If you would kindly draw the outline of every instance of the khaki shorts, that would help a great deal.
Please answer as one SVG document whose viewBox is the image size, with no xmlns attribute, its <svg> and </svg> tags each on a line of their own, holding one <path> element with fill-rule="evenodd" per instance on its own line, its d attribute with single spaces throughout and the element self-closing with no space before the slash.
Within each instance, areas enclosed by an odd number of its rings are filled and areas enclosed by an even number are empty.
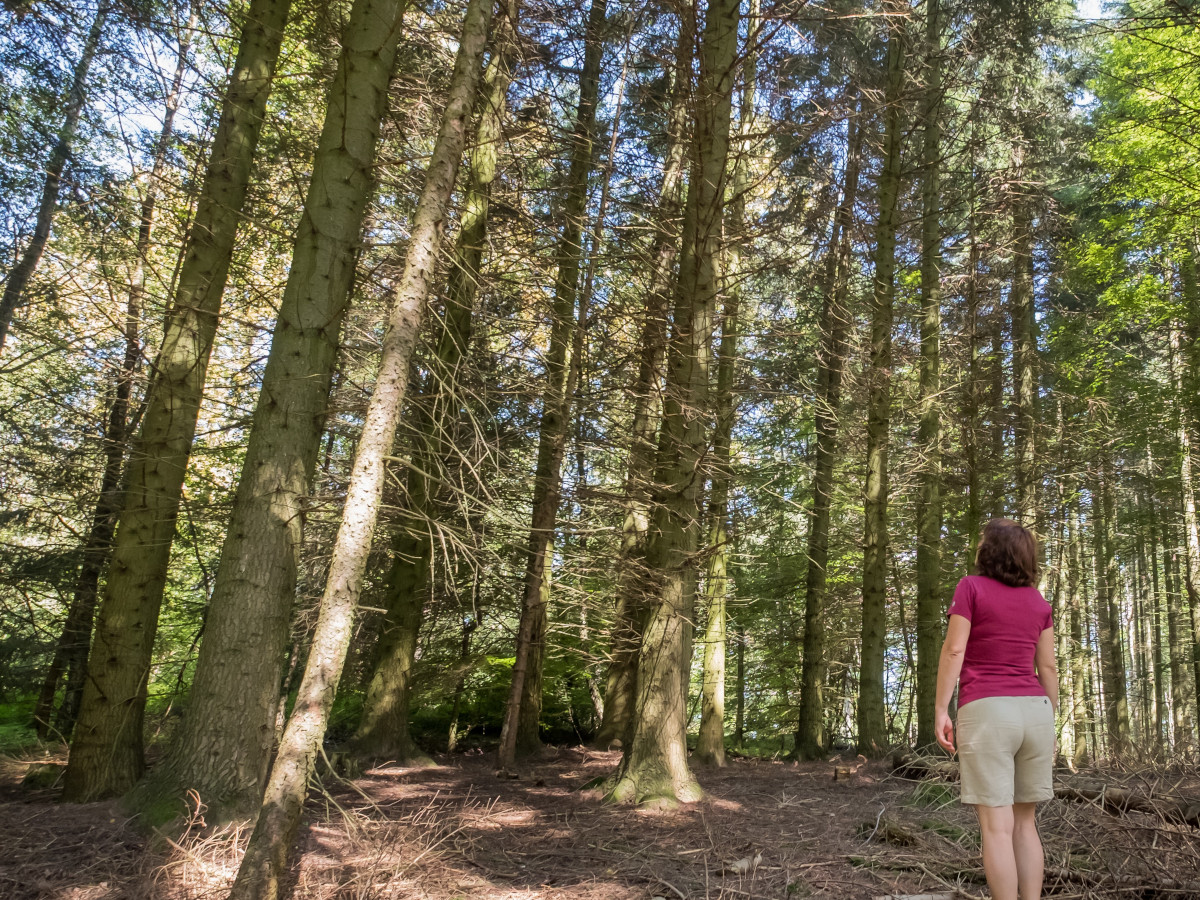
<svg viewBox="0 0 1200 900">
<path fill-rule="evenodd" d="M 1054 711 L 1048 698 L 1043 697 L 989 697 L 972 701 L 959 710 L 956 733 L 961 785 L 961 803 L 999 807 L 1020 803 L 1045 801 L 1053 798 L 1052 770 L 1055 735 Z"/>
</svg>

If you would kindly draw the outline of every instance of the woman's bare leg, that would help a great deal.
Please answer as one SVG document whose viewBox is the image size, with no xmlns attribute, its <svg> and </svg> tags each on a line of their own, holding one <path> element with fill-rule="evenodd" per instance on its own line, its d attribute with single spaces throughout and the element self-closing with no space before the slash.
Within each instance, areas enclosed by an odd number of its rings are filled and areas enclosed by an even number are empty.
<svg viewBox="0 0 1200 900">
<path fill-rule="evenodd" d="M 1014 806 L 992 807 L 976 805 L 975 809 L 981 825 L 983 862 L 987 881 L 993 900 L 1018 900 L 1018 871 L 1014 848 Z"/>
<path fill-rule="evenodd" d="M 1044 869 L 1044 854 L 1036 824 L 1036 803 L 1018 803 L 1013 806 L 1013 831 L 1012 838 L 1020 900 L 1040 900 Z"/>
</svg>

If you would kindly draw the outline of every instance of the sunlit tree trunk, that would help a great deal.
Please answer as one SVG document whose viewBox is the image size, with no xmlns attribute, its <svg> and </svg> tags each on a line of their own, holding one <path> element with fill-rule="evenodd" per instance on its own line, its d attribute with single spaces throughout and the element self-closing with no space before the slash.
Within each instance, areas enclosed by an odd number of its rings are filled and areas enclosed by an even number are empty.
<svg viewBox="0 0 1200 900">
<path fill-rule="evenodd" d="M 540 747 L 539 728 L 542 694 L 542 668 L 550 591 L 550 554 L 561 496 L 561 472 L 570 413 L 570 349 L 576 321 L 589 176 L 592 167 L 596 108 L 598 100 L 607 0 L 592 0 L 585 36 L 584 59 L 579 81 L 579 96 L 571 147 L 570 166 L 561 217 L 563 224 L 556 253 L 557 272 L 549 342 L 545 363 L 546 381 L 543 396 L 522 605 L 509 697 L 501 732 L 498 758 L 501 768 L 513 766 L 517 755 L 529 753 Z"/>
<path fill-rule="evenodd" d="M 644 545 L 649 519 L 657 434 L 661 415 L 662 372 L 667 342 L 667 316 L 673 282 L 673 268 L 679 247 L 683 173 L 686 154 L 685 138 L 688 124 L 693 27 L 685 22 L 681 27 L 677 45 L 673 99 L 667 122 L 667 151 L 664 159 L 651 252 L 651 272 L 647 289 L 636 379 L 630 390 L 634 405 L 627 467 L 619 568 L 618 596 L 612 631 L 611 659 L 605 681 L 604 714 L 594 742 L 605 748 L 625 739 L 635 703 L 636 675 L 645 590 Z"/>
<path fill-rule="evenodd" d="M 343 317 L 361 244 L 364 215 L 374 187 L 374 162 L 380 125 L 387 108 L 387 91 L 401 31 L 405 0 L 355 0 L 343 33 L 341 54 L 327 100 L 326 112 L 254 416 L 215 580 L 187 712 L 161 773 L 168 789 L 177 794 L 196 789 L 209 805 L 211 818 L 254 810 L 260 800 L 273 746 L 306 502 L 318 456 Z"/>
<path fill-rule="evenodd" d="M 35 708 L 34 723 L 40 739 L 48 736 L 53 702 L 63 674 L 67 674 L 65 693 L 53 723 L 56 734 L 68 739 L 74 726 L 83 689 L 100 578 L 109 558 L 121 497 L 120 485 L 128 439 L 130 401 L 141 356 L 140 330 L 143 301 L 147 288 L 148 271 L 159 188 L 167 160 L 191 39 L 197 18 L 194 5 L 187 23 L 179 33 L 175 71 L 166 95 L 163 121 L 155 145 L 140 210 L 133 268 L 131 275 L 125 313 L 123 358 L 113 382 L 113 395 L 108 408 L 103 437 L 104 466 L 99 493 L 83 549 L 83 561 L 78 572 L 67 617 Z"/>
<path fill-rule="evenodd" d="M 247 11 L 235 64 L 228 84 L 194 220 L 188 236 L 172 309 L 168 312 L 162 347 L 156 360 L 138 434 L 132 448 L 118 522 L 65 781 L 64 798 L 73 801 L 91 800 L 127 791 L 144 771 L 142 724 L 151 656 L 186 470 L 230 261 L 291 0 L 253 0 Z"/>
<path fill-rule="evenodd" d="M 800 758 L 815 759 L 825 752 L 825 685 L 828 669 L 825 619 L 830 526 L 841 402 L 841 389 L 851 317 L 848 293 L 851 264 L 851 233 L 857 199 L 863 137 L 862 104 L 857 103 L 848 119 L 846 153 L 841 197 L 835 213 L 825 270 L 825 288 L 820 321 L 821 343 L 817 361 L 818 399 L 814 412 L 816 445 L 808 544 L 808 565 L 806 576 L 799 719 L 795 752 Z"/>
<path fill-rule="evenodd" d="M 487 225 L 491 187 L 495 177 L 515 45 L 508 16 L 497 27 L 493 53 L 484 78 L 474 144 L 469 159 L 470 171 L 460 219 L 460 228 L 450 266 L 443 317 L 426 395 L 415 410 L 413 461 L 406 474 L 406 521 L 398 527 L 392 542 L 392 563 L 387 578 L 387 615 L 382 628 L 379 657 L 367 687 L 362 716 L 353 741 L 356 751 L 364 756 L 408 760 L 420 755 L 411 739 L 408 724 L 413 664 L 435 547 L 435 532 L 442 509 L 436 475 L 451 466 L 453 449 L 446 442 L 457 418 L 459 369 L 471 342 L 472 325 L 487 240 Z"/>
<path fill-rule="evenodd" d="M 725 692 L 727 608 L 729 547 L 729 501 L 732 477 L 731 464 L 732 433 L 736 417 L 735 381 L 739 342 L 741 286 L 736 283 L 741 273 L 741 235 L 745 222 L 746 193 L 749 189 L 749 156 L 754 118 L 757 57 L 755 46 L 760 18 L 760 0 L 751 0 L 746 24 L 749 48 L 743 61 L 738 151 L 728 189 L 727 231 L 734 234 L 726 249 L 722 332 L 719 346 L 715 402 L 716 413 L 713 443 L 713 464 L 708 510 L 708 559 L 705 586 L 705 624 L 700 727 L 697 740 L 696 759 L 701 764 L 725 766 Z"/>
<path fill-rule="evenodd" d="M 924 127 L 922 154 L 922 214 L 920 354 L 918 447 L 921 456 L 917 508 L 917 666 L 916 679 L 917 743 L 920 747 L 935 745 L 934 724 L 937 671 L 943 625 L 940 546 L 942 538 L 940 352 L 941 314 L 941 225 L 940 194 L 942 93 L 941 74 L 941 0 L 927 0 L 925 83 L 921 115 Z"/>
<path fill-rule="evenodd" d="M 1200 387 L 1200 290 L 1198 286 L 1194 250 L 1190 245 L 1182 251 L 1179 265 L 1187 352 L 1181 355 L 1181 398 L 1182 404 L 1180 428 L 1181 471 L 1186 555 L 1185 587 L 1192 632 L 1191 660 L 1194 690 L 1192 698 L 1194 722 L 1200 726 L 1200 672 L 1200 523 L 1196 507 L 1192 446 L 1200 419 L 1200 401 L 1196 398 Z"/>
<path fill-rule="evenodd" d="M 79 59 L 76 64 L 66 99 L 62 124 L 56 141 L 46 165 L 44 182 L 30 242 L 8 275 L 0 301 L 0 354 L 4 348 L 8 332 L 16 310 L 24 301 L 26 287 L 36 270 L 45 251 L 57 211 L 63 173 L 69 159 L 86 99 L 86 89 L 90 69 L 100 45 L 105 23 L 111 8 L 111 3 L 104 0 L 99 5 L 85 38 Z"/>
<path fill-rule="evenodd" d="M 230 894 L 230 900 L 276 900 L 283 896 L 283 882 L 308 786 L 325 732 L 353 630 L 354 615 L 372 545 L 386 474 L 386 457 L 390 453 L 407 386 L 410 365 L 438 261 L 451 195 L 478 91 L 494 0 L 470 0 L 465 15 L 445 110 L 413 221 L 402 274 L 394 288 L 379 370 L 368 406 L 350 475 L 345 506 L 335 542 L 307 666 L 270 775 L 259 815 Z"/>
<path fill-rule="evenodd" d="M 702 525 L 701 490 L 704 477 L 700 464 L 709 440 L 708 422 L 710 362 L 714 311 L 722 281 L 721 242 L 739 18 L 739 0 L 712 0 L 707 6 L 699 56 L 699 79 L 695 102 L 695 137 L 685 225 L 664 396 L 664 411 L 655 481 L 662 486 L 660 502 L 653 509 L 646 554 L 651 599 L 639 657 L 635 716 L 622 762 L 610 784 L 609 796 L 619 801 L 690 802 L 702 794 L 687 764 L 686 707 L 683 674 L 689 662 L 685 654 L 686 623 L 692 620 L 696 577 L 695 560 Z"/>
<path fill-rule="evenodd" d="M 904 4 L 892 1 L 887 8 L 894 14 L 888 21 L 887 82 L 884 103 L 883 168 L 878 179 L 878 222 L 876 232 L 874 284 L 871 309 L 870 360 L 868 374 L 867 469 L 862 593 L 863 597 L 858 715 L 858 751 L 870 755 L 881 751 L 889 744 L 885 719 L 884 664 L 886 641 L 886 608 L 889 559 L 888 534 L 888 449 L 891 395 L 892 335 L 896 256 L 897 208 L 901 177 L 901 157 L 903 108 L 900 102 L 903 79 Z"/>
<path fill-rule="evenodd" d="M 1068 671 L 1071 682 L 1072 761 L 1077 767 L 1087 762 L 1087 719 L 1089 715 L 1087 704 L 1082 598 L 1080 594 L 1081 558 L 1081 527 L 1079 519 L 1079 501 L 1074 497 L 1066 510 L 1068 550 L 1067 595 L 1070 635 L 1070 648 L 1068 661 Z"/>
</svg>

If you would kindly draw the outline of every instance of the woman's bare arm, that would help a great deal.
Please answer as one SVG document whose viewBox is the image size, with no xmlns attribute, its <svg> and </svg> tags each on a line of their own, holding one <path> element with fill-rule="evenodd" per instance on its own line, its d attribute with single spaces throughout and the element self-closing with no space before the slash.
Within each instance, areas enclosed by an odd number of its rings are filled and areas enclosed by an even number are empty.
<svg viewBox="0 0 1200 900">
<path fill-rule="evenodd" d="M 949 717 L 948 708 L 960 675 L 971 626 L 970 620 L 960 615 L 951 615 L 941 651 L 939 662 L 935 703 L 935 735 L 939 743 L 951 753 L 955 752 L 953 737 L 953 726 Z"/>
<path fill-rule="evenodd" d="M 1056 710 L 1059 699 L 1059 685 L 1055 653 L 1055 643 L 1053 626 L 1043 630 L 1039 637 L 1035 652 L 1035 668 L 1038 680 Z"/>
</svg>

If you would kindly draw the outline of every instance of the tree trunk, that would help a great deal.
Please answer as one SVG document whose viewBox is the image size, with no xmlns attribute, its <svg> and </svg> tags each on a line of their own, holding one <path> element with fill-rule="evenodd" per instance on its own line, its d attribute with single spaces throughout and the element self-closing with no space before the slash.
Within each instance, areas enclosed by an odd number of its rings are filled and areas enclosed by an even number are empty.
<svg viewBox="0 0 1200 900">
<path fill-rule="evenodd" d="M 1068 667 L 1071 684 L 1072 760 L 1077 767 L 1087 762 L 1087 719 L 1090 714 L 1087 703 L 1082 599 L 1080 595 L 1081 557 L 1081 525 L 1078 499 L 1073 499 L 1066 513 L 1067 519 L 1068 562 L 1067 585 L 1070 635 L 1071 639 Z"/>
<path fill-rule="evenodd" d="M 252 811 L 260 801 L 274 743 L 282 673 L 307 498 L 317 460 L 342 321 L 361 244 L 364 213 L 372 193 L 376 146 L 405 8 L 404 0 L 355 0 L 347 22 L 290 265 L 212 593 L 187 714 L 162 770 L 161 784 L 174 797 L 196 789 L 209 805 L 210 819 Z"/>
<path fill-rule="evenodd" d="M 1154 715 L 1152 692 L 1153 680 L 1150 662 L 1150 647 L 1148 619 L 1146 607 L 1147 601 L 1152 602 L 1144 532 L 1140 526 L 1143 521 L 1141 491 L 1135 493 L 1135 504 L 1139 514 L 1137 518 L 1138 526 L 1135 533 L 1135 550 L 1136 576 L 1130 584 L 1131 600 L 1135 637 L 1132 660 L 1136 679 L 1138 707 L 1139 739 L 1144 746 L 1151 748 L 1155 746 L 1152 724 Z"/>
<path fill-rule="evenodd" d="M 943 626 L 941 559 L 942 502 L 941 497 L 941 434 L 940 361 L 941 303 L 940 280 L 941 255 L 940 210 L 941 126 L 941 43 L 942 21 L 940 0 L 927 0 L 926 64 L 922 119 L 924 124 L 923 149 L 921 295 L 919 403 L 918 443 L 921 460 L 916 516 L 917 520 L 917 670 L 916 674 L 917 746 L 923 747 L 935 745 L 934 721 L 937 672 Z"/>
<path fill-rule="evenodd" d="M 1183 611 L 1181 576 L 1179 570 L 1178 545 L 1168 537 L 1168 542 L 1172 548 L 1168 554 L 1167 564 L 1164 568 L 1167 599 L 1168 646 L 1171 680 L 1172 740 L 1171 748 L 1176 754 L 1192 745 L 1192 718 L 1191 714 L 1193 687 L 1186 660 L 1190 657 L 1190 646 Z"/>
<path fill-rule="evenodd" d="M 1111 462 L 1106 450 L 1101 449 L 1102 458 L 1098 481 L 1093 488 L 1093 511 L 1092 522 L 1095 553 L 1096 591 L 1102 678 L 1105 697 L 1105 717 L 1109 751 L 1119 756 L 1128 750 L 1130 735 L 1129 714 L 1118 599 L 1117 568 L 1113 545 L 1113 478 Z"/>
<path fill-rule="evenodd" d="M 723 292 L 725 296 L 717 373 L 716 417 L 713 441 L 713 465 L 708 512 L 710 527 L 705 592 L 706 619 L 702 683 L 701 718 L 697 742 L 696 762 L 719 767 L 725 766 L 725 699 L 729 518 L 729 500 L 732 477 L 731 464 L 731 444 L 736 415 L 735 382 L 739 336 L 741 234 L 745 227 L 746 193 L 749 189 L 749 156 L 755 104 L 758 29 L 760 22 L 760 0 L 751 0 L 747 21 L 748 47 L 742 66 L 742 91 L 740 105 L 739 147 L 729 186 L 727 230 L 735 233 L 726 250 Z"/>
<path fill-rule="evenodd" d="M 100 2 L 84 42 L 80 58 L 76 64 L 67 96 L 63 122 L 46 165 L 46 173 L 31 240 L 15 266 L 10 270 L 0 301 L 0 353 L 2 353 L 15 311 L 23 302 L 26 288 L 42 258 L 49 239 L 57 209 L 64 169 L 70 157 L 79 122 L 85 103 L 85 90 L 91 65 L 99 48 L 104 26 L 110 9 L 110 2 Z"/>
<path fill-rule="evenodd" d="M 990 517 L 1005 517 L 1008 511 L 1006 507 L 1008 487 L 1004 478 L 998 475 L 1004 471 L 1004 447 L 1006 426 L 1004 360 L 1004 311 L 997 302 L 992 309 L 990 326 L 991 338 L 991 444 L 989 455 L 989 469 L 991 488 Z"/>
<path fill-rule="evenodd" d="M 1013 279 L 1010 298 L 1013 357 L 1014 405 L 1014 440 L 1017 519 L 1027 527 L 1035 528 L 1038 517 L 1038 476 L 1036 470 L 1036 450 L 1037 392 L 1036 388 L 1037 336 L 1033 288 L 1034 283 L 1033 232 L 1031 201 L 1023 187 L 1016 189 L 1013 201 Z M 1019 156 L 1016 166 L 1018 180 L 1024 178 L 1024 160 Z"/>
<path fill-rule="evenodd" d="M 661 500 L 653 509 L 645 559 L 652 580 L 648 593 L 651 598 L 638 663 L 637 701 L 629 743 L 608 795 L 619 801 L 670 803 L 698 800 L 702 793 L 687 765 L 685 698 L 683 676 L 689 661 L 685 655 L 685 625 L 692 620 L 696 577 L 695 560 L 702 525 L 701 492 L 704 475 L 700 464 L 708 444 L 709 386 L 713 315 L 722 279 L 720 252 L 739 18 L 738 0 L 711 0 L 706 10 L 695 105 L 694 162 L 690 182 L 664 398 L 664 411 L 655 482 L 661 486 Z"/>
<path fill-rule="evenodd" d="M 961 430 L 967 495 L 965 533 L 966 559 L 972 560 L 980 539 L 983 515 L 980 473 L 980 381 L 979 364 L 980 342 L 979 287 L 981 254 L 978 237 L 976 180 L 973 176 L 969 187 L 968 236 L 968 276 L 966 286 L 966 320 L 967 362 L 963 391 L 963 403 L 964 419 Z"/>
<path fill-rule="evenodd" d="M 131 275 L 124 327 L 125 348 L 121 367 L 117 372 L 105 424 L 103 443 L 105 462 L 98 499 L 83 550 L 83 561 L 77 576 L 68 615 L 35 709 L 34 720 L 39 738 L 47 738 L 53 703 L 64 669 L 67 677 L 64 697 L 55 717 L 54 730 L 63 738 L 68 740 L 74 727 L 86 677 L 87 662 L 100 579 L 109 558 L 117 518 L 122 503 L 121 477 L 128 440 L 128 418 L 133 386 L 141 356 L 140 327 L 159 186 L 165 166 L 197 14 L 193 4 L 188 23 L 180 32 L 175 73 L 165 99 L 165 112 L 146 181 L 146 191 L 141 204 L 134 267 Z"/>
<path fill-rule="evenodd" d="M 510 692 L 500 739 L 498 758 L 500 768 L 512 767 L 518 754 L 528 754 L 540 747 L 539 728 L 545 632 L 548 618 L 550 553 L 561 495 L 561 472 L 570 413 L 570 356 L 583 253 L 582 241 L 594 142 L 594 125 L 599 89 L 607 0 L 592 0 L 585 37 L 584 60 L 579 82 L 579 100 L 572 139 L 570 170 L 562 213 L 563 227 L 556 254 L 557 272 L 540 428 L 522 606 Z"/>
<path fill-rule="evenodd" d="M 444 510 L 436 474 L 452 466 L 454 450 L 445 441 L 458 417 L 458 372 L 471 342 L 473 317 L 487 241 L 487 225 L 491 185 L 495 179 L 515 42 L 507 16 L 500 25 L 484 80 L 481 103 L 459 231 L 448 277 L 444 317 L 425 397 L 415 408 L 413 461 L 406 474 L 407 498 L 406 522 L 397 529 L 392 546 L 393 561 L 387 580 L 387 617 L 382 627 L 380 655 L 369 682 L 362 715 L 353 743 L 357 754 L 401 760 L 423 759 L 411 739 L 408 724 L 412 671 L 434 552 L 434 531 Z"/>
<path fill-rule="evenodd" d="M 1200 417 L 1196 395 L 1200 387 L 1200 292 L 1197 282 L 1194 250 L 1190 246 L 1183 251 L 1180 265 L 1187 350 L 1183 360 L 1184 407 L 1181 422 L 1181 469 L 1187 565 L 1185 583 L 1192 630 L 1193 703 L 1200 705 L 1200 524 L 1197 516 L 1192 465 L 1191 445 Z M 1200 726 L 1200 708 L 1194 705 L 1195 722 Z"/>
<path fill-rule="evenodd" d="M 667 341 L 667 314 L 673 282 L 673 268 L 680 238 L 679 227 L 684 162 L 686 154 L 685 137 L 689 118 L 690 76 L 693 30 L 684 24 L 677 44 L 673 100 L 667 123 L 668 144 L 658 199 L 650 278 L 640 344 L 638 374 L 630 391 L 634 405 L 626 480 L 617 601 L 612 632 L 612 652 L 605 685 L 603 718 L 594 742 L 603 748 L 626 739 L 636 699 L 636 675 L 642 623 L 646 606 L 644 554 L 649 518 L 657 435 L 661 414 L 662 371 Z"/>
<path fill-rule="evenodd" d="M 828 670 L 825 618 L 830 525 L 841 401 L 841 389 L 851 317 L 848 293 L 852 253 L 851 234 L 857 197 L 864 129 L 860 120 L 863 105 L 857 102 L 847 122 L 847 145 L 841 197 L 835 213 L 825 272 L 825 294 L 820 321 L 821 343 L 818 359 L 818 400 L 814 412 L 816 439 L 815 463 L 808 542 L 799 719 L 795 755 L 805 759 L 821 758 L 826 749 L 824 688 Z"/>
<path fill-rule="evenodd" d="M 189 233 L 177 287 L 125 479 L 123 503 L 117 526 L 65 782 L 64 800 L 87 801 L 125 792 L 144 770 L 142 726 L 149 668 L 185 472 L 195 431 L 206 371 L 236 234 L 291 0 L 253 0 L 248 10 L 208 164 L 195 219 Z"/>
<path fill-rule="evenodd" d="M 445 110 L 413 222 L 403 272 L 395 288 L 377 379 L 370 399 L 356 452 L 309 659 L 267 786 L 260 812 L 229 900 L 278 900 L 309 783 L 323 739 L 353 630 L 354 615 L 373 541 L 386 473 L 385 459 L 391 451 L 405 393 L 412 354 L 418 338 L 432 278 L 435 274 L 451 196 L 478 88 L 494 0 L 469 0 Z"/>
<path fill-rule="evenodd" d="M 870 349 L 870 362 L 868 374 L 867 479 L 865 490 L 865 513 L 861 647 L 862 659 L 859 688 L 858 723 L 858 752 L 870 755 L 880 752 L 889 744 L 885 719 L 884 669 L 888 559 L 888 450 L 892 353 L 891 342 L 895 280 L 897 208 L 901 174 L 903 60 L 904 5 L 894 0 L 888 6 L 894 14 L 888 23 L 887 78 L 884 111 L 883 169 L 880 175 Z"/>
<path fill-rule="evenodd" d="M 1165 754 L 1168 748 L 1166 737 L 1168 733 L 1168 723 L 1166 717 L 1166 681 L 1163 660 L 1162 633 L 1163 621 L 1162 617 L 1163 593 L 1160 589 L 1159 560 L 1160 541 L 1153 491 L 1145 489 L 1143 497 L 1146 517 L 1150 525 L 1149 546 L 1149 563 L 1152 583 L 1151 588 L 1152 619 L 1151 624 L 1151 651 L 1153 660 L 1155 745 L 1159 752 Z M 1154 466 L 1150 448 L 1147 446 L 1147 479 L 1153 484 Z"/>
<path fill-rule="evenodd" d="M 1189 671 L 1187 663 L 1195 661 L 1197 637 L 1200 633 L 1194 621 L 1189 624 L 1186 615 L 1195 606 L 1191 601 L 1200 580 L 1200 523 L 1197 516 L 1191 447 L 1193 430 L 1190 418 L 1190 407 L 1185 390 L 1191 387 L 1190 380 L 1193 376 L 1182 354 L 1180 329 L 1172 322 L 1170 336 L 1172 372 L 1176 396 L 1180 398 L 1176 424 L 1179 449 L 1179 486 L 1184 534 L 1184 565 L 1176 583 L 1178 589 L 1172 610 L 1175 616 L 1176 635 L 1171 638 L 1173 682 L 1176 676 L 1188 686 L 1181 692 L 1180 705 L 1176 707 L 1177 722 L 1176 749 L 1192 746 L 1194 729 L 1200 721 L 1196 707 L 1200 686 L 1200 673 Z M 1184 274 L 1184 291 L 1188 292 L 1188 277 Z"/>
</svg>

